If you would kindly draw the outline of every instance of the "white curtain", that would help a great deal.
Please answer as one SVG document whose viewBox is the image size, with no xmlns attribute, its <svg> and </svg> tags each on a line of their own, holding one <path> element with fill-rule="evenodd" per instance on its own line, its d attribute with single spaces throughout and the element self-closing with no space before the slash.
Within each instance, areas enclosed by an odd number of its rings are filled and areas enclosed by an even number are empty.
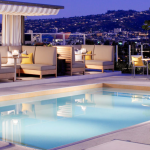
<svg viewBox="0 0 150 150">
<path fill-rule="evenodd" d="M 21 16 L 19 15 L 7 15 L 3 14 L 2 17 L 2 45 L 4 46 L 8 46 L 12 45 L 13 46 L 17 46 L 21 45 Z"/>
</svg>

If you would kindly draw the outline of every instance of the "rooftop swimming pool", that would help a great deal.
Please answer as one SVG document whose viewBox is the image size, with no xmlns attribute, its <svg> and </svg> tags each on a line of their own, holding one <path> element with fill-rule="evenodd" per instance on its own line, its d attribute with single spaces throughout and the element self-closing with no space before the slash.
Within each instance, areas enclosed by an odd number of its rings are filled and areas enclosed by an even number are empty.
<svg viewBox="0 0 150 150">
<path fill-rule="evenodd" d="M 6 102 L 0 102 L 0 137 L 2 141 L 6 141 L 40 149 L 49 149 L 82 140 L 113 131 L 135 125 L 140 123 L 145 122 L 150 120 L 150 94 L 145 92 L 121 90 L 117 89 L 99 88 L 100 89 L 95 89 L 73 92 L 61 94 L 44 96 L 17 100 Z"/>
</svg>

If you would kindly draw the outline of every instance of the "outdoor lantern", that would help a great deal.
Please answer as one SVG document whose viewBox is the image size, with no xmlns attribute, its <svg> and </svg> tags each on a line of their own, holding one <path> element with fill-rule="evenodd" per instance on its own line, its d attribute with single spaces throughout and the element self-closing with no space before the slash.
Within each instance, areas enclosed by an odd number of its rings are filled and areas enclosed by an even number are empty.
<svg viewBox="0 0 150 150">
<path fill-rule="evenodd" d="M 12 50 L 12 55 L 14 56 L 18 56 L 19 54 L 19 50 Z"/>
</svg>

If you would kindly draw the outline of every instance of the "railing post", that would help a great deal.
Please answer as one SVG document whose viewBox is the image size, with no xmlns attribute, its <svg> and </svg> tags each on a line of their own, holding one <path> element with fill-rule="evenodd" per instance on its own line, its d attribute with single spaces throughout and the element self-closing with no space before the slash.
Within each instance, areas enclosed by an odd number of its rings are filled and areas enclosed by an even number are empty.
<svg viewBox="0 0 150 150">
<path fill-rule="evenodd" d="M 31 33 L 31 43 L 34 42 L 33 39 L 33 33 Z"/>
<path fill-rule="evenodd" d="M 63 45 L 65 45 L 65 34 L 63 34 Z"/>
<path fill-rule="evenodd" d="M 86 38 L 84 33 L 83 35 L 83 43 L 85 46 L 86 42 Z"/>
<path fill-rule="evenodd" d="M 118 62 L 118 45 L 116 45 L 116 62 Z"/>
<path fill-rule="evenodd" d="M 129 45 L 129 66 L 131 62 L 131 45 Z"/>
<path fill-rule="evenodd" d="M 143 45 L 141 43 L 141 54 L 143 58 Z"/>
<path fill-rule="evenodd" d="M 40 33 L 39 43 L 40 41 L 42 44 L 42 34 Z"/>
</svg>

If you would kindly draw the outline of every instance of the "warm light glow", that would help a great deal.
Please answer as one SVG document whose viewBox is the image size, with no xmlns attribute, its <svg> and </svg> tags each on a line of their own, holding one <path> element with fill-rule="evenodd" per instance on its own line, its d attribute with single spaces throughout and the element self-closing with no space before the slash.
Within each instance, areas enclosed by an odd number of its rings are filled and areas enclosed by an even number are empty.
<svg viewBox="0 0 150 150">
<path fill-rule="evenodd" d="M 86 53 L 86 49 L 84 48 L 81 49 L 82 53 Z"/>
<path fill-rule="evenodd" d="M 17 125 L 18 124 L 18 120 L 16 119 L 14 119 L 12 120 L 14 125 Z"/>
<path fill-rule="evenodd" d="M 81 108 L 84 112 L 86 110 L 86 106 L 81 106 Z"/>
<path fill-rule="evenodd" d="M 12 55 L 19 55 L 19 50 L 12 50 Z"/>
</svg>

